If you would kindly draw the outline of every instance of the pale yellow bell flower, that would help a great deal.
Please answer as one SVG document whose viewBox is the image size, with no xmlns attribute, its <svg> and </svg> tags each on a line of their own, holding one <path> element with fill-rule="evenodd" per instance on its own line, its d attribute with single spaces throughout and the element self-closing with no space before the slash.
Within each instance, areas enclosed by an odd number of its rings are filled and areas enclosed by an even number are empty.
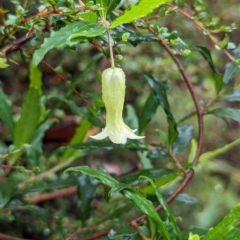
<svg viewBox="0 0 240 240">
<path fill-rule="evenodd" d="M 104 70 L 102 74 L 102 99 L 105 104 L 106 112 L 106 125 L 104 129 L 99 134 L 89 137 L 99 140 L 109 137 L 112 142 L 116 144 L 122 144 L 126 143 L 127 139 L 141 139 L 146 136 L 138 136 L 134 133 L 137 130 L 133 130 L 126 125 L 123 120 L 122 116 L 125 96 L 125 87 L 126 89 L 125 80 L 125 74 L 121 68 L 109 68 Z"/>
</svg>

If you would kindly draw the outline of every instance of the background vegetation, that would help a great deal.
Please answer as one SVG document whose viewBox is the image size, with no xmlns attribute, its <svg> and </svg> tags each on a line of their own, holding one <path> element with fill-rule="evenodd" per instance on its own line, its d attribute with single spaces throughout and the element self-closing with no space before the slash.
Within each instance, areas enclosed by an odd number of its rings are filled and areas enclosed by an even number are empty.
<svg viewBox="0 0 240 240">
<path fill-rule="evenodd" d="M 239 145 L 240 99 L 239 82 L 240 46 L 239 18 L 240 6 L 237 0 L 225 1 L 195 0 L 191 1 L 145 0 L 136 1 L 104 0 L 86 1 L 62 0 L 16 0 L 6 1 L 2 0 L 0 8 L 0 224 L 0 239 L 85 239 L 205 239 L 239 239 L 240 231 L 237 227 L 240 221 L 239 189 Z M 147 136 L 144 140 L 130 140 L 124 145 L 113 144 L 108 139 L 97 141 L 88 137 L 99 132 L 105 125 L 105 108 L 101 96 L 101 72 L 110 66 L 110 55 L 108 31 L 110 31 L 116 66 L 121 67 L 126 74 L 126 95 L 123 121 L 133 129 L 138 129 L 138 134 Z"/>
</svg>

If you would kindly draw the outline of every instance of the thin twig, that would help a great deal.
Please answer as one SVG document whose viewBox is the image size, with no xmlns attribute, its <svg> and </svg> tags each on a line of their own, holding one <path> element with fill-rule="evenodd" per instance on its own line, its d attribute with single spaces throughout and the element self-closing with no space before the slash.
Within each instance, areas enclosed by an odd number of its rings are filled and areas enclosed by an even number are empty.
<svg viewBox="0 0 240 240">
<path fill-rule="evenodd" d="M 97 239 L 101 237 L 106 236 L 109 232 L 109 230 L 103 230 L 103 231 L 95 233 L 88 237 L 81 239 L 82 240 L 92 240 Z"/>
<path fill-rule="evenodd" d="M 184 16 L 191 20 L 195 25 L 196 27 L 204 32 L 208 32 L 209 34 L 207 35 L 213 44 L 217 46 L 222 50 L 229 60 L 233 61 L 234 63 L 235 59 L 226 49 L 225 49 L 220 46 L 219 42 L 216 37 L 213 36 L 208 29 L 206 29 L 203 23 L 198 21 L 198 20 L 192 18 L 192 16 L 188 13 L 182 9 L 177 6 L 174 5 L 169 3 L 168 5 L 175 8 L 176 9 Z"/>
<path fill-rule="evenodd" d="M 169 156 L 170 156 L 176 165 L 184 174 L 184 176 L 187 172 L 180 162 L 179 161 L 174 155 L 171 150 L 169 151 L 168 152 Z"/>
<path fill-rule="evenodd" d="M 70 187 L 58 190 L 53 192 L 45 193 L 30 197 L 26 198 L 27 201 L 31 203 L 38 203 L 49 200 L 64 196 L 67 196 L 72 194 L 76 192 L 77 191 L 77 187 L 75 186 L 71 186 L 73 187 Z"/>
<path fill-rule="evenodd" d="M 32 239 L 21 238 L 15 237 L 8 235 L 0 233 L 0 239 L 3 240 L 30 240 Z"/>
<path fill-rule="evenodd" d="M 66 167 L 74 161 L 74 158 L 71 158 L 66 161 L 53 167 L 54 168 L 50 168 L 50 169 L 43 172 L 35 176 L 33 176 L 19 184 L 18 188 L 22 188 L 24 187 L 26 183 L 32 182 L 43 178 L 50 174 L 58 171 L 65 167 Z"/>
<path fill-rule="evenodd" d="M 56 71 L 55 70 L 48 62 L 44 61 L 43 62 L 45 66 L 46 66 L 52 71 L 62 80 L 65 82 L 67 82 L 67 79 L 60 74 Z M 84 98 L 75 88 L 71 87 L 72 91 L 82 100 L 90 107 L 93 109 L 94 109 L 94 108 L 89 101 Z"/>
</svg>

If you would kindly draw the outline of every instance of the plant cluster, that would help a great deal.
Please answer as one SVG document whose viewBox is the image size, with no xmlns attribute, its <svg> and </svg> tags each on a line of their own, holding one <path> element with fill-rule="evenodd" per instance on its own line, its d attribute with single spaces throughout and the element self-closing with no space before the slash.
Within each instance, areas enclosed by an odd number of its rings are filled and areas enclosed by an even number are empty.
<svg viewBox="0 0 240 240">
<path fill-rule="evenodd" d="M 239 184 L 239 170 L 234 168 L 229 161 L 219 161 L 218 157 L 229 152 L 240 143 L 240 139 L 237 135 L 240 119 L 239 103 L 240 99 L 239 80 L 235 74 L 240 66 L 240 50 L 239 39 L 234 40 L 234 31 L 238 31 L 237 23 L 223 23 L 219 16 L 211 12 L 212 8 L 211 2 L 206 0 L 56 0 L 13 0 L 4 2 L 0 8 L 0 110 L 0 239 L 41 239 L 91 240 L 95 239 L 210 240 L 225 240 L 236 239 L 240 234 L 240 204 L 234 200 L 229 213 L 224 212 L 213 228 L 181 224 L 187 216 L 181 216 L 181 204 L 188 205 L 190 209 L 199 204 L 200 189 L 194 197 L 183 192 L 191 183 L 194 189 L 199 186 L 192 177 L 196 175 L 206 177 L 206 186 L 210 185 L 210 173 L 227 175 L 231 182 Z M 224 127 L 226 132 L 221 141 L 218 134 Z M 229 137 L 227 129 L 232 129 L 236 133 Z M 222 185 L 218 184 L 215 190 L 221 192 Z M 173 209 L 169 203 L 179 203 Z M 204 199 L 209 196 L 203 192 Z"/>
</svg>

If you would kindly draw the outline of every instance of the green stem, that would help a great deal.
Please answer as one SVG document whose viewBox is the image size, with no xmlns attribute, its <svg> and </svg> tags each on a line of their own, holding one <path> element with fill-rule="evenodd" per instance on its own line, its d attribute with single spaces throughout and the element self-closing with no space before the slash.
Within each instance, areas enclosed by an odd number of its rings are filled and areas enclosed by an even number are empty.
<svg viewBox="0 0 240 240">
<path fill-rule="evenodd" d="M 113 49 L 111 44 L 111 40 L 110 29 L 108 29 L 107 33 L 108 39 L 108 43 L 110 52 L 111 66 L 113 68 L 115 68 L 114 60 Z"/>
</svg>

